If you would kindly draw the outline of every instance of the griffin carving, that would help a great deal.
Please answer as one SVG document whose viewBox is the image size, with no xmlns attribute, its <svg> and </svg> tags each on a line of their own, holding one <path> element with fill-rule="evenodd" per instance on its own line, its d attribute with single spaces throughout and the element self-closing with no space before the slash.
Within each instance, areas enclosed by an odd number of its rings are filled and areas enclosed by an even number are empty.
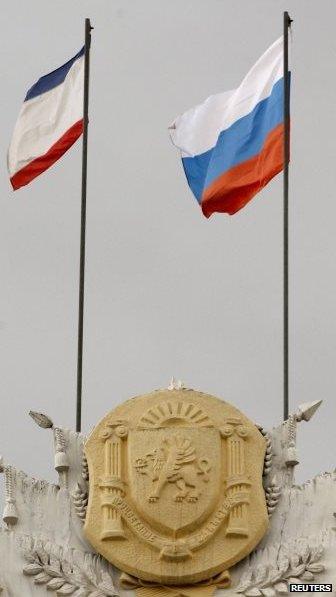
<svg viewBox="0 0 336 597">
<path fill-rule="evenodd" d="M 157 502 L 164 487 L 168 483 L 174 484 L 178 490 L 174 497 L 175 501 L 180 502 L 185 500 L 189 502 L 196 502 L 199 498 L 201 492 L 200 487 L 200 479 L 205 483 L 209 481 L 209 474 L 211 467 L 208 458 L 197 458 L 195 449 L 191 441 L 187 438 L 177 434 L 173 439 L 165 439 L 160 447 L 155 449 L 144 457 L 136 459 L 134 466 L 139 473 L 149 475 L 153 483 L 153 487 L 151 493 L 147 499 L 151 502 Z"/>
</svg>

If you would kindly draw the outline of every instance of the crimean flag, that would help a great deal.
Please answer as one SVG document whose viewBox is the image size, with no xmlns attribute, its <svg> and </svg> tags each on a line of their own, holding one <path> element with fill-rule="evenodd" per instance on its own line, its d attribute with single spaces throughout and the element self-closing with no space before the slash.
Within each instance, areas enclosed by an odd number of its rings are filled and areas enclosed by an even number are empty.
<svg viewBox="0 0 336 597">
<path fill-rule="evenodd" d="M 8 153 L 8 167 L 11 183 L 14 190 L 26 185 L 56 162 L 75 142 L 83 132 L 83 101 L 84 79 L 84 47 L 71 60 L 52 72 L 42 77 L 31 87 L 27 93 L 17 121 L 15 127 Z"/>
<path fill-rule="evenodd" d="M 223 212 L 232 215 L 241 209 L 277 174 L 284 168 L 284 113 L 283 38 L 281 37 L 262 55 L 246 76 L 237 89 L 211 96 L 202 103 L 179 116 L 169 128 L 172 141 L 181 151 L 184 170 L 190 187 L 202 209 L 204 216 L 209 217 L 215 212 Z"/>
</svg>

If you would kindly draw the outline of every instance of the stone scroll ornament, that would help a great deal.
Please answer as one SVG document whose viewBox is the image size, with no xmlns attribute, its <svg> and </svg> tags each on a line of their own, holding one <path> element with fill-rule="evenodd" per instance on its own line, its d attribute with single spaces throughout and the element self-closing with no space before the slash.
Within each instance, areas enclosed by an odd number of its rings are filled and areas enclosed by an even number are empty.
<svg viewBox="0 0 336 597">
<path fill-rule="evenodd" d="M 262 481 L 266 443 L 262 435 L 251 421 L 230 404 L 205 394 L 179 387 L 161 390 L 129 400 L 105 417 L 92 432 L 85 445 L 85 454 L 88 463 L 89 497 L 84 528 L 84 534 L 95 550 L 123 572 L 129 587 L 138 587 L 139 595 L 158 595 L 160 591 L 172 592 L 178 586 L 187 595 L 187 587 L 202 587 L 202 594 L 211 594 L 216 586 L 229 586 L 228 569 L 251 552 L 267 531 L 268 517 Z"/>
</svg>

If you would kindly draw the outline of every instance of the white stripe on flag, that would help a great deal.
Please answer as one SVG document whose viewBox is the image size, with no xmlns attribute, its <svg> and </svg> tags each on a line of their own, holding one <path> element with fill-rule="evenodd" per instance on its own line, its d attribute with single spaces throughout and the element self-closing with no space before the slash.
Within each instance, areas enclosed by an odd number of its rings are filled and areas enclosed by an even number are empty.
<svg viewBox="0 0 336 597">
<path fill-rule="evenodd" d="M 19 114 L 15 127 L 8 153 L 8 168 L 10 177 L 35 159 L 45 154 L 70 127 L 83 118 L 84 56 L 75 61 L 62 84 L 24 103 Z"/>
<path fill-rule="evenodd" d="M 283 77 L 283 37 L 279 37 L 266 51 L 253 66 L 237 89 L 214 95 L 209 97 L 201 104 L 187 111 L 175 119 L 169 130 L 172 141 L 183 153 L 182 157 L 199 155 L 214 147 L 217 142 L 220 132 L 230 127 L 234 122 L 250 113 L 258 103 L 269 96 L 275 83 Z"/>
</svg>

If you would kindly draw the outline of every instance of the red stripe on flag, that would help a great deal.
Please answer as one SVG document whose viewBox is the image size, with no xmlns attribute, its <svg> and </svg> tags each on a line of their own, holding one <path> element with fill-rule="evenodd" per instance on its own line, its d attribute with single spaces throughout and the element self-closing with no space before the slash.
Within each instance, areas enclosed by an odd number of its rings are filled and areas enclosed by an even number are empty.
<svg viewBox="0 0 336 597">
<path fill-rule="evenodd" d="M 29 183 L 35 178 L 53 165 L 76 141 L 83 132 L 83 119 L 78 121 L 69 129 L 60 138 L 44 155 L 35 159 L 13 175 L 10 180 L 14 191 Z"/>
<path fill-rule="evenodd" d="M 232 168 L 216 179 L 206 190 L 203 195 L 201 205 L 203 213 L 206 217 L 210 217 L 214 212 L 227 213 L 232 215 L 244 207 L 271 179 L 283 169 L 284 157 L 283 141 L 284 135 L 284 127 L 283 122 L 270 132 L 260 153 L 246 161 Z"/>
</svg>

